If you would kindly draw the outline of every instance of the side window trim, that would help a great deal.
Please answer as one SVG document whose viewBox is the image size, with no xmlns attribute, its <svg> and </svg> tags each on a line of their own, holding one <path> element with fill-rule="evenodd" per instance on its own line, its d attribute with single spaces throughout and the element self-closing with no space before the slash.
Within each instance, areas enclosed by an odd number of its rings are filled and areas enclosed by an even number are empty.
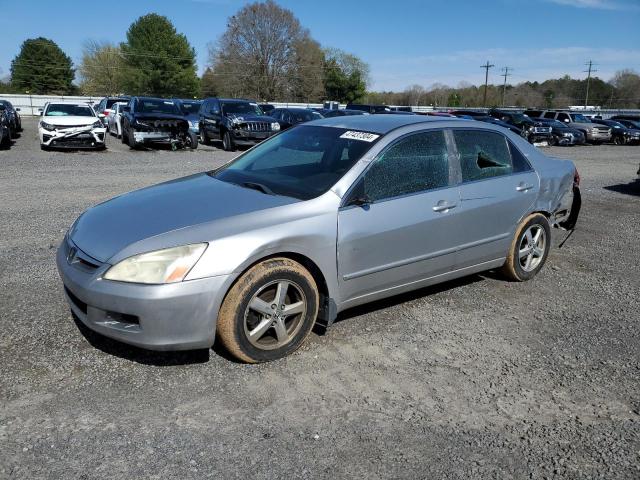
<svg viewBox="0 0 640 480">
<path fill-rule="evenodd" d="M 424 194 L 427 192 L 433 192 L 456 187 L 459 185 L 454 182 L 455 176 L 452 177 L 452 158 L 453 152 L 449 140 L 447 140 L 447 129 L 439 128 L 432 128 L 409 132 L 397 138 L 387 145 L 370 161 L 366 167 L 353 182 L 342 199 L 339 209 L 351 208 L 356 206 L 347 205 L 355 191 L 359 186 L 365 176 L 376 162 L 382 157 L 392 148 L 400 142 L 411 136 L 431 132 L 442 132 L 444 136 L 447 148 L 447 152 L 449 169 L 449 185 L 435 188 L 431 188 L 409 193 L 402 194 L 392 197 L 371 201 L 371 204 L 381 203 L 401 198 Z"/>
</svg>

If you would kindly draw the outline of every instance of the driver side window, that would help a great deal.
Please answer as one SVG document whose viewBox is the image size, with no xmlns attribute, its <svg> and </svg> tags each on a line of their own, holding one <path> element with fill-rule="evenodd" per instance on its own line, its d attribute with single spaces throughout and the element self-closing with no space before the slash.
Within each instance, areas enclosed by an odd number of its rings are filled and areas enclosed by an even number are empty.
<svg viewBox="0 0 640 480">
<path fill-rule="evenodd" d="M 362 180 L 361 192 L 372 202 L 424 191 L 445 187 L 450 185 L 448 153 L 444 133 L 442 130 L 421 132 L 404 137 L 386 149 L 365 174 Z"/>
</svg>

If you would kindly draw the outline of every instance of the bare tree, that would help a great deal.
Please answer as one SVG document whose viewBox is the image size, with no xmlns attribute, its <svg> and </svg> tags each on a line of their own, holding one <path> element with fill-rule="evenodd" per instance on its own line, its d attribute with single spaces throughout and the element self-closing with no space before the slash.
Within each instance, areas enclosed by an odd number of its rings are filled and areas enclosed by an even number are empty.
<svg viewBox="0 0 640 480">
<path fill-rule="evenodd" d="M 81 89 L 83 93 L 93 95 L 119 94 L 123 92 L 124 63 L 120 48 L 110 43 L 102 43 L 90 40 L 84 44 L 82 60 L 78 70 L 81 78 Z"/>
<path fill-rule="evenodd" d="M 300 23 L 291 11 L 280 7 L 272 0 L 247 4 L 235 15 L 230 18 L 225 32 L 210 50 L 209 65 L 221 93 L 236 96 L 251 96 L 261 100 L 271 100 L 293 96 L 299 99 L 316 99 L 321 91 L 323 58 L 318 44 L 310 38 L 309 32 L 301 27 Z"/>
</svg>

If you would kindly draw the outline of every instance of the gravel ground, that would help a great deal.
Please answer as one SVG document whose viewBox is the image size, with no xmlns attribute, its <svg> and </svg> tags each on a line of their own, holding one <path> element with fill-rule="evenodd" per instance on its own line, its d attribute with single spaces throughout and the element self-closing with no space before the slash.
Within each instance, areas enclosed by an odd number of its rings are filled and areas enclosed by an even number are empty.
<svg viewBox="0 0 640 480">
<path fill-rule="evenodd" d="M 194 152 L 149 151 L 133 152 L 112 138 L 105 153 L 56 153 L 39 151 L 33 120 L 26 120 L 26 130 L 10 151 L 0 151 L 0 399 L 0 478 L 96 479 L 101 478 L 534 478 L 640 478 L 640 300 L 639 183 L 633 183 L 640 160 L 640 147 L 601 146 L 545 149 L 551 155 L 575 159 L 582 177 L 584 205 L 577 231 L 562 249 L 553 248 L 547 265 L 532 282 L 507 283 L 494 274 L 477 275 L 345 312 L 326 335 L 313 335 L 301 351 L 279 362 L 250 366 L 234 363 L 218 351 L 156 353 L 133 349 L 99 337 L 75 324 L 64 301 L 54 261 L 55 249 L 72 220 L 85 208 L 122 192 L 213 167 L 230 156 L 215 147 L 203 147 Z M 555 231 L 556 247 L 565 235 Z"/>
</svg>

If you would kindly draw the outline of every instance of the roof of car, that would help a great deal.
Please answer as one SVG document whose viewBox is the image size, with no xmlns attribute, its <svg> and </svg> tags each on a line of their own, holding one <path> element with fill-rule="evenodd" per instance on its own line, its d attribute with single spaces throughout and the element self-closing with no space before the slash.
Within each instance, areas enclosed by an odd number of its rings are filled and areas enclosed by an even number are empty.
<svg viewBox="0 0 640 480">
<path fill-rule="evenodd" d="M 455 118 L 441 117 L 434 117 L 410 115 L 383 114 L 385 115 L 365 115 L 337 116 L 313 121 L 313 125 L 352 129 L 385 134 L 397 128 L 409 125 L 421 123 L 444 122 L 459 122 L 464 120 Z"/>
</svg>

